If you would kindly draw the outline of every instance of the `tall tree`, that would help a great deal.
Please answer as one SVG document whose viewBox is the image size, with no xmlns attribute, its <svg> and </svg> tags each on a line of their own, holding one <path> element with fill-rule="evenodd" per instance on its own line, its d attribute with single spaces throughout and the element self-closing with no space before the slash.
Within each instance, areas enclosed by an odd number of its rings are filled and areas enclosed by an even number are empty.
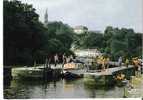
<svg viewBox="0 0 143 100">
<path fill-rule="evenodd" d="M 33 63 L 33 56 L 35 51 L 40 47 L 41 43 L 42 35 L 41 33 L 43 30 L 42 24 L 40 23 L 38 19 L 39 17 L 37 13 L 35 13 L 35 9 L 31 6 L 33 5 L 24 4 L 19 1 L 13 0 L 15 1 L 11 1 L 5 0 L 4 3 L 4 63 L 5 65 L 18 64 L 31 64 L 32 61 Z"/>
</svg>

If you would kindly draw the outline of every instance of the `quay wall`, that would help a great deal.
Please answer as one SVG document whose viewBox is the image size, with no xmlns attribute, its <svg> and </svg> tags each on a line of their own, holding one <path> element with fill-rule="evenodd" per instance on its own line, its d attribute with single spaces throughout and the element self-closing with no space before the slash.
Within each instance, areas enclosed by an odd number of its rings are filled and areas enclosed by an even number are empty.
<svg viewBox="0 0 143 100">
<path fill-rule="evenodd" d="M 38 68 L 32 67 L 28 67 L 26 68 L 12 68 L 12 75 L 14 79 L 43 79 L 50 80 L 54 78 L 58 78 L 62 75 L 61 74 L 62 69 L 60 68 L 53 68 L 55 69 L 51 68 L 40 68 L 36 67 Z"/>
<path fill-rule="evenodd" d="M 136 75 L 135 74 L 135 72 L 134 67 L 124 68 L 126 67 L 122 68 L 119 68 L 119 69 L 112 72 L 107 72 L 109 71 L 105 72 L 89 73 L 88 72 L 84 74 L 84 83 L 88 85 L 92 85 L 103 86 L 108 85 L 106 86 L 111 86 L 115 84 L 115 76 L 119 73 L 121 72 L 122 73 L 126 76 L 124 77 L 129 80 L 131 77 L 132 76 Z"/>
</svg>

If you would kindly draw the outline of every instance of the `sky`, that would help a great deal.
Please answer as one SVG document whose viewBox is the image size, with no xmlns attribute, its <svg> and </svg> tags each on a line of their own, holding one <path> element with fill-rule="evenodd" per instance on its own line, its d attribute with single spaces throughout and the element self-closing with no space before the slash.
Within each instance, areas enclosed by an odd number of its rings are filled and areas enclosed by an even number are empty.
<svg viewBox="0 0 143 100">
<path fill-rule="evenodd" d="M 48 20 L 51 21 L 61 21 L 64 23 L 68 24 L 73 27 L 80 25 L 82 25 L 87 26 L 89 30 L 104 31 L 107 26 L 111 26 L 120 28 L 124 27 L 125 28 L 132 28 L 136 31 L 134 32 L 142 32 L 143 34 L 143 1 L 141 0 L 20 0 L 25 3 L 32 4 L 35 9 L 36 7 L 36 12 L 40 15 L 40 19 L 43 23 L 44 21 L 44 15 L 46 11 L 47 8 L 48 10 Z"/>
</svg>

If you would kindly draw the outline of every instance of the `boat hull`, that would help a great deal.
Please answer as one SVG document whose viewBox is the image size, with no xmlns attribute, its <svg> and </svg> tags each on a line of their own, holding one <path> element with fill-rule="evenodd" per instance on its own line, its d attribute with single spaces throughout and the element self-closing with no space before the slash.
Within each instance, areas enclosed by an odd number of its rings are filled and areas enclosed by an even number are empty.
<svg viewBox="0 0 143 100">
<path fill-rule="evenodd" d="M 73 79 L 82 78 L 84 73 L 84 71 L 82 70 L 64 70 L 63 73 L 63 78 L 68 79 Z"/>
</svg>

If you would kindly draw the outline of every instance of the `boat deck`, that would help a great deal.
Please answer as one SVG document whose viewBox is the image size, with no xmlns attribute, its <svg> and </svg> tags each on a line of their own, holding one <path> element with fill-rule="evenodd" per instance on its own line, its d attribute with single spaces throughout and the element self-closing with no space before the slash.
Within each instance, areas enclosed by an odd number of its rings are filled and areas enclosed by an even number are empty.
<svg viewBox="0 0 143 100">
<path fill-rule="evenodd" d="M 128 67 L 124 66 L 112 68 L 109 68 L 104 71 L 99 71 L 101 72 L 93 70 L 89 70 L 89 71 L 83 74 L 87 75 L 85 74 L 98 76 L 107 75 L 111 75 L 115 72 L 122 70 L 129 69 L 129 68 L 133 68 L 133 65 L 129 65 Z"/>
</svg>

